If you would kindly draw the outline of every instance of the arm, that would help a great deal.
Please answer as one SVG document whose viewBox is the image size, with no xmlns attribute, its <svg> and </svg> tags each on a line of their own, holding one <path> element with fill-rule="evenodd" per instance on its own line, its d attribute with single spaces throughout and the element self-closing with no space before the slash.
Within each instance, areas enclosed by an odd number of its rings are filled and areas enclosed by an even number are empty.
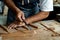
<svg viewBox="0 0 60 40">
<path fill-rule="evenodd" d="M 40 12 L 35 15 L 30 17 L 25 20 L 27 24 L 37 21 L 44 19 L 48 17 L 50 11 L 53 11 L 53 0 L 40 0 L 40 4 L 39 2 L 41 12 Z"/>
<path fill-rule="evenodd" d="M 14 11 L 14 12 L 18 13 L 20 11 L 19 8 L 18 9 L 12 0 L 4 0 L 4 1 L 8 7 Z"/>
<path fill-rule="evenodd" d="M 27 24 L 34 22 L 47 18 L 49 14 L 49 12 L 39 12 L 39 13 L 35 15 L 30 17 L 25 20 Z"/>
<path fill-rule="evenodd" d="M 17 7 L 16 6 L 13 1 L 14 0 L 4 0 L 4 1 L 9 8 L 13 10 L 11 11 L 15 11 L 13 12 L 17 14 L 16 17 L 17 15 L 17 20 L 23 21 L 22 20 L 22 18 L 25 19 L 24 14 L 21 10 Z"/>
</svg>

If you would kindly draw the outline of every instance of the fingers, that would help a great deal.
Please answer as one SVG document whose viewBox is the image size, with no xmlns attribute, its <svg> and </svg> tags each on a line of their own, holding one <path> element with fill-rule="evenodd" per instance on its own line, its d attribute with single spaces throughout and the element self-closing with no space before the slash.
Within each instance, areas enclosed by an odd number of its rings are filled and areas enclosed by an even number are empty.
<svg viewBox="0 0 60 40">
<path fill-rule="evenodd" d="M 25 26 L 25 23 L 21 22 L 20 23 L 18 26 Z"/>
<path fill-rule="evenodd" d="M 16 27 L 16 25 L 15 24 L 11 24 L 7 27 L 10 29 L 12 29 Z"/>
<path fill-rule="evenodd" d="M 9 29 L 13 29 L 18 27 L 25 26 L 25 23 L 21 22 L 16 22 L 16 21 L 12 23 L 8 26 Z"/>
<path fill-rule="evenodd" d="M 24 19 L 25 21 L 25 17 L 23 13 L 22 15 L 18 16 L 19 19 L 22 23 Z"/>
</svg>

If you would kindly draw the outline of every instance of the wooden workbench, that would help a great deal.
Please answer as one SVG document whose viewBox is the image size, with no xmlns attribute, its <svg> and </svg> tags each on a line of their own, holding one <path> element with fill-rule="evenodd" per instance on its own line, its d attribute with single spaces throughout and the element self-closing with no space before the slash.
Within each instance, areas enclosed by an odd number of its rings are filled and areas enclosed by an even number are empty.
<svg viewBox="0 0 60 40">
<path fill-rule="evenodd" d="M 0 40 L 60 40 L 60 36 L 51 36 L 55 34 L 54 33 L 48 30 L 43 26 L 44 25 L 48 27 L 48 28 L 52 28 L 55 32 L 60 33 L 60 23 L 55 21 L 56 20 L 46 20 L 48 21 L 43 21 L 32 24 L 38 27 L 38 29 L 32 30 L 26 30 L 22 32 L 23 31 L 18 31 L 14 33 L 4 34 L 1 33 L 0 36 Z M 40 24 L 44 24 L 42 25 Z"/>
</svg>

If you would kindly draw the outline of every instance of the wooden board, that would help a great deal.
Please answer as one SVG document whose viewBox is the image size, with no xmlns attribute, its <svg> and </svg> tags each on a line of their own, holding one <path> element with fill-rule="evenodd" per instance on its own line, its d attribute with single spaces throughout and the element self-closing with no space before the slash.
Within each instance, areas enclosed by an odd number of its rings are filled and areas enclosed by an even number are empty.
<svg viewBox="0 0 60 40">
<path fill-rule="evenodd" d="M 0 25 L 0 28 L 4 30 L 4 31 L 8 33 L 13 33 L 18 31 L 14 29 L 9 29 L 5 26 Z M 1 31 L 2 31 L 2 30 L 1 29 Z M 0 31 L 0 33 L 1 33 L 1 32 Z"/>
<path fill-rule="evenodd" d="M 55 36 L 55 37 L 50 36 L 53 34 L 52 32 L 41 29 L 36 29 L 38 30 L 26 31 L 24 32 L 26 33 L 20 32 L 18 32 L 10 34 L 4 34 L 0 36 L 1 38 L 2 36 L 2 40 L 55 40 L 53 39 L 58 40 L 56 39 L 60 40 L 60 37 Z"/>
<path fill-rule="evenodd" d="M 0 26 L 0 34 L 3 34 L 8 32 L 4 31 Z"/>
<path fill-rule="evenodd" d="M 45 21 L 41 21 L 40 24 L 42 24 L 49 28 L 53 28 L 54 30 L 55 31 L 59 33 L 60 33 L 60 23 L 54 20 L 49 20 Z"/>
<path fill-rule="evenodd" d="M 50 32 L 48 33 L 48 31 L 42 30 L 43 29 L 31 30 L 31 31 L 25 31 L 25 33 L 22 33 L 22 32 L 16 32 L 16 33 L 12 33 L 12 34 L 3 34 L 3 35 L 1 35 L 1 36 L 3 40 L 46 40 L 47 39 L 47 40 L 50 40 L 51 36 Z M 47 36 L 49 36 L 47 37 Z M 46 33 L 47 33 L 47 34 Z M 45 34 L 45 35 L 44 35 Z M 48 38 L 48 39 L 47 38 Z"/>
</svg>

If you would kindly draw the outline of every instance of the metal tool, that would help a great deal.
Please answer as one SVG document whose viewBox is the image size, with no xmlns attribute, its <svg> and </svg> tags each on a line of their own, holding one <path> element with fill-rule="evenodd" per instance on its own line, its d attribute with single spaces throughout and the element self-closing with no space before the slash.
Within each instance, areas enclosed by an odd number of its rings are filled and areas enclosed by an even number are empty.
<svg viewBox="0 0 60 40">
<path fill-rule="evenodd" d="M 33 27 L 34 28 L 39 28 L 37 27 L 36 26 L 31 24 L 27 24 L 24 19 L 22 19 L 25 24 L 26 24 L 26 29 L 27 27 L 29 31 L 30 30 L 33 28 L 30 28 Z M 28 27 L 30 26 L 31 26 L 31 27 Z"/>
<path fill-rule="evenodd" d="M 22 19 L 26 26 L 25 27 L 29 30 L 33 29 L 28 26 L 30 25 L 26 23 L 24 19 Z"/>
</svg>

